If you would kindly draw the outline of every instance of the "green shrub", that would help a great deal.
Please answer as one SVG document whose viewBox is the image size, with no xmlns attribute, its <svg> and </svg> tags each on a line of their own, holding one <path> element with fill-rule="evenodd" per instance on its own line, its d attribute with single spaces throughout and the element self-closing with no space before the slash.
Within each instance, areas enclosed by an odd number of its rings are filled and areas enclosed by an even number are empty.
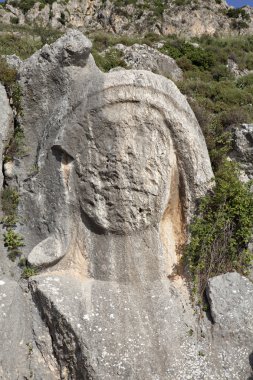
<svg viewBox="0 0 253 380">
<path fill-rule="evenodd" d="M 15 226 L 18 220 L 17 215 L 17 209 L 19 201 L 19 194 L 16 189 L 11 187 L 7 187 L 2 190 L 1 195 L 1 205 L 2 211 L 4 215 L 1 221 L 6 228 Z"/>
<path fill-rule="evenodd" d="M 166 54 L 175 59 L 179 59 L 184 57 L 190 61 L 194 65 L 204 70 L 208 69 L 213 66 L 215 62 L 215 58 L 213 53 L 205 50 L 199 47 L 196 47 L 189 43 L 182 41 L 174 41 L 174 43 L 166 42 L 160 51 Z"/>
<path fill-rule="evenodd" d="M 111 69 L 119 66 L 124 67 L 126 67 L 126 65 L 122 58 L 122 52 L 116 49 L 109 49 L 111 50 L 107 51 L 103 54 L 98 53 L 96 50 L 93 50 L 93 56 L 95 60 L 98 67 L 103 71 L 107 72 Z"/>
<path fill-rule="evenodd" d="M 4 234 L 4 243 L 7 248 L 8 252 L 8 257 L 13 261 L 15 260 L 17 256 L 21 255 L 22 252 L 21 252 L 19 248 L 24 246 L 23 238 L 22 235 L 21 235 L 17 233 L 10 227 L 9 227 Z"/>
<path fill-rule="evenodd" d="M 3 189 L 1 195 L 1 202 L 2 210 L 5 216 L 15 215 L 16 214 L 19 201 L 19 195 L 18 191 L 14 188 L 10 187 L 7 187 Z"/>
<path fill-rule="evenodd" d="M 236 86 L 241 89 L 247 88 L 251 88 L 249 89 L 252 90 L 253 84 L 253 74 L 248 74 L 250 75 L 243 76 L 238 78 L 236 82 Z"/>
<path fill-rule="evenodd" d="M 29 278 L 38 274 L 38 269 L 32 266 L 25 266 L 22 273 L 21 277 L 25 279 L 29 279 Z"/>
<path fill-rule="evenodd" d="M 189 0 L 174 0 L 175 4 L 175 5 L 180 6 L 184 6 L 191 3 L 191 1 Z"/>
<path fill-rule="evenodd" d="M 18 24 L 19 22 L 19 18 L 17 17 L 11 17 L 10 20 L 11 23 L 14 24 Z"/>
<path fill-rule="evenodd" d="M 226 15 L 231 18 L 236 18 L 234 19 L 241 18 L 243 20 L 251 21 L 250 20 L 250 15 L 244 10 L 246 9 L 240 8 L 231 8 L 227 10 Z"/>
<path fill-rule="evenodd" d="M 16 70 L 12 68 L 6 63 L 5 59 L 4 59 L 0 57 L 0 82 L 5 86 L 9 86 L 9 87 L 14 84 L 16 80 L 17 74 Z"/>
<path fill-rule="evenodd" d="M 231 24 L 230 25 L 232 29 L 237 29 L 235 30 L 241 31 L 241 29 L 249 28 L 249 24 L 246 22 L 242 20 L 232 20 Z"/>
<path fill-rule="evenodd" d="M 5 162 L 14 160 L 14 158 L 20 158 L 24 156 L 27 152 L 25 144 L 25 140 L 24 133 L 22 129 L 18 127 L 14 130 L 14 134 L 9 143 L 7 147 L 5 152 L 4 159 Z"/>
<path fill-rule="evenodd" d="M 199 207 L 199 215 L 196 217 L 191 226 L 191 241 L 186 252 L 186 262 L 195 282 L 195 290 L 199 290 L 201 295 L 203 295 L 207 282 L 210 277 L 231 271 L 237 271 L 243 274 L 247 273 L 252 256 L 247 249 L 247 245 L 252 235 L 253 221 L 253 198 L 250 189 L 250 184 L 244 184 L 238 178 L 239 170 L 235 163 L 225 161 L 216 174 L 216 185 L 213 193 L 203 198 Z"/>
</svg>

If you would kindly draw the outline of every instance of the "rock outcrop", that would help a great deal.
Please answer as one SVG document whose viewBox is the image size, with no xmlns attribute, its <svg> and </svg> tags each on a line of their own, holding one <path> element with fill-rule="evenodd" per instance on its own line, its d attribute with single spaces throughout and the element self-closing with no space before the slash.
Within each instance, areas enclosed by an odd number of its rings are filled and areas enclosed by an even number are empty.
<svg viewBox="0 0 253 380">
<path fill-rule="evenodd" d="M 13 133 L 13 113 L 9 103 L 9 100 L 6 93 L 4 86 L 0 84 L 0 167 L 2 168 L 3 164 L 2 160 L 4 153 L 4 149 L 8 143 Z M 2 189 L 3 181 L 3 172 L 1 169 L 0 174 L 0 189 Z"/>
<path fill-rule="evenodd" d="M 239 163 L 241 172 L 241 179 L 246 182 L 253 179 L 253 166 L 252 162 L 253 158 L 253 124 L 243 124 L 238 128 L 234 128 L 233 133 L 233 149 L 231 153 L 230 152 L 230 157 L 234 160 Z"/>
<path fill-rule="evenodd" d="M 210 303 L 211 315 L 214 321 L 213 332 L 213 340 L 212 342 L 214 350 L 219 350 L 223 358 L 224 362 L 227 362 L 224 368 L 223 378 L 235 378 L 251 380 L 253 373 L 252 347 L 253 333 L 253 317 L 252 313 L 253 301 L 253 285 L 251 281 L 235 272 L 211 278 L 208 283 L 207 293 Z M 244 370 L 249 367 L 248 373 Z M 226 365 L 231 361 L 230 366 Z"/>
<path fill-rule="evenodd" d="M 144 70 L 120 70 L 104 74 L 96 66 L 91 53 L 91 43 L 82 33 L 72 30 L 50 46 L 45 46 L 26 61 L 19 63 L 19 84 L 22 90 L 22 113 L 19 117 L 20 126 L 23 130 L 26 154 L 13 162 L 13 176 L 5 179 L 8 186 L 18 186 L 20 201 L 18 211 L 21 222 L 17 227 L 24 237 L 24 254 L 30 263 L 40 268 L 40 273 L 29 281 L 29 293 L 23 281 L 20 286 L 6 272 L 0 283 L 9 287 L 9 302 L 22 303 L 21 313 L 15 313 L 15 325 L 22 319 L 20 331 L 13 335 L 13 342 L 25 340 L 16 359 L 21 363 L 27 358 L 27 366 L 23 369 L 20 364 L 15 372 L 9 370 L 13 364 L 5 362 L 6 352 L 0 352 L 1 369 L 6 380 L 25 377 L 28 368 L 36 379 L 93 379 L 134 380 L 201 379 L 216 380 L 245 378 L 250 375 L 250 322 L 246 323 L 244 333 L 249 332 L 249 338 L 238 338 L 242 347 L 239 356 L 233 350 L 224 352 L 225 343 L 220 328 L 220 317 L 216 318 L 218 308 L 215 288 L 216 278 L 208 286 L 214 325 L 203 315 L 200 321 L 191 304 L 188 290 L 178 266 L 182 248 L 188 237 L 187 229 L 196 201 L 210 189 L 213 175 L 205 142 L 196 118 L 185 98 L 171 80 Z M 230 276 L 240 277 L 235 284 L 239 302 L 247 286 L 246 306 L 243 310 L 245 321 L 250 321 L 249 311 L 251 288 L 248 282 L 236 274 L 226 276 L 224 290 L 230 286 Z M 226 291 L 221 296 L 224 303 L 235 302 Z M 10 326 L 5 327 L 6 317 L 3 313 L 1 328 L 9 332 Z M 227 305 L 224 310 L 232 310 L 232 306 Z M 235 339 L 241 330 L 235 330 Z"/>
<path fill-rule="evenodd" d="M 39 1 L 31 4 L 29 9 L 29 4 L 25 4 L 23 11 L 19 8 L 19 3 L 9 0 L 4 8 L 0 8 L 0 21 L 9 23 L 13 22 L 22 25 L 26 23 L 56 28 L 64 30 L 68 27 L 80 28 L 82 30 L 92 32 L 100 30 L 120 34 L 145 34 L 149 32 L 166 35 L 174 35 L 172 34 L 192 36 L 211 35 L 220 33 L 225 34 L 236 34 L 241 33 L 251 34 L 253 30 L 253 12 L 251 7 L 243 8 L 248 15 L 245 19 L 240 15 L 228 16 L 227 12 L 230 8 L 225 0 L 218 1 L 214 0 L 196 1 L 192 0 L 178 1 L 160 1 L 154 2 L 139 0 L 135 1 L 87 0 L 78 1 L 74 0 L 70 0 L 66 2 L 56 1 L 51 4 L 46 4 Z"/>
<path fill-rule="evenodd" d="M 158 74 L 162 75 L 174 81 L 183 80 L 183 72 L 179 67 L 174 59 L 168 56 L 161 53 L 157 50 L 150 47 L 146 45 L 135 44 L 129 47 L 122 44 L 117 44 L 114 48 L 122 52 L 122 58 L 128 68 L 137 69 L 147 70 L 152 72 Z"/>
</svg>

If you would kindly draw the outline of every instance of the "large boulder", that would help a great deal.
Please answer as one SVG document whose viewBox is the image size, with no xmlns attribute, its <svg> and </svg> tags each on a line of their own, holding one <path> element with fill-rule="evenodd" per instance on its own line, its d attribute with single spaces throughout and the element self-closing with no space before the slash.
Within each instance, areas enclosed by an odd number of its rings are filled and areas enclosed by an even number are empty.
<svg viewBox="0 0 253 380">
<path fill-rule="evenodd" d="M 233 133 L 233 149 L 230 155 L 231 158 L 240 164 L 241 174 L 241 179 L 246 182 L 253 179 L 253 124 L 243 124 L 238 128 L 234 128 Z"/>
<path fill-rule="evenodd" d="M 213 175 L 205 142 L 202 133 L 192 110 L 173 82 L 161 76 L 142 70 L 123 70 L 105 74 L 99 71 L 90 53 L 91 44 L 80 32 L 70 31 L 51 46 L 46 46 L 22 63 L 19 70 L 23 112 L 20 121 L 24 131 L 28 154 L 13 167 L 20 189 L 20 202 L 19 211 L 25 221 L 19 228 L 25 238 L 24 251 L 30 263 L 40 267 L 43 273 L 33 279 L 31 286 L 33 298 L 51 334 L 54 352 L 63 378 L 126 379 L 184 378 L 194 373 L 197 380 L 202 363 L 198 354 L 199 349 L 189 333 L 190 328 L 195 331 L 195 323 L 186 287 L 180 277 L 173 283 L 167 277 L 173 274 L 181 256 L 181 248 L 187 238 L 187 228 L 196 200 L 210 188 Z"/>
<path fill-rule="evenodd" d="M 146 70 L 162 75 L 175 81 L 181 80 L 183 77 L 183 72 L 179 67 L 174 59 L 168 56 L 161 53 L 157 50 L 150 47 L 146 45 L 135 44 L 131 46 L 126 46 L 122 44 L 118 44 L 114 47 L 122 52 L 122 58 L 125 63 L 127 67 L 134 69 L 139 69 Z"/>
<path fill-rule="evenodd" d="M 32 311 L 33 335 L 42 365 L 38 370 L 37 378 L 138 380 L 199 379 L 217 380 L 246 378 L 250 370 L 248 358 L 251 353 L 245 333 L 239 340 L 245 353 L 241 355 L 232 334 L 225 343 L 217 319 L 214 328 L 204 316 L 206 337 L 200 331 L 200 322 L 194 313 L 187 288 L 180 272 L 174 270 L 179 267 L 182 248 L 188 237 L 188 226 L 196 201 L 210 189 L 213 175 L 203 135 L 189 104 L 173 82 L 161 76 L 142 70 L 122 70 L 103 74 L 96 66 L 91 53 L 91 43 L 80 32 L 70 31 L 51 46 L 46 46 L 20 65 L 19 72 L 23 112 L 20 120 L 25 136 L 27 155 L 13 164 L 20 193 L 19 212 L 23 222 L 19 229 L 25 240 L 24 252 L 30 263 L 39 267 L 42 272 L 30 281 L 30 290 L 38 312 Z M 251 328 L 245 319 L 244 332 Z M 45 372 L 45 362 L 50 364 L 49 373 Z M 229 341 L 236 348 L 229 351 Z"/>
</svg>

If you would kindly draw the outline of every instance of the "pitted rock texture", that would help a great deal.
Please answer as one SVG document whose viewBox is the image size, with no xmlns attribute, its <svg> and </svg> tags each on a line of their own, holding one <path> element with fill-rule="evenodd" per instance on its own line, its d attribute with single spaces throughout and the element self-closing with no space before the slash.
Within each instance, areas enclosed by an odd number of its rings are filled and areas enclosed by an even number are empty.
<svg viewBox="0 0 253 380">
<path fill-rule="evenodd" d="M 122 70 L 104 74 L 97 68 L 90 52 L 92 43 L 80 33 L 72 30 L 52 45 L 46 46 L 25 61 L 20 63 L 19 73 L 23 112 L 19 120 L 24 131 L 27 153 L 23 158 L 13 163 L 13 178 L 6 178 L 7 185 L 18 185 L 20 195 L 19 214 L 25 222 L 17 226 L 25 241 L 24 252 L 30 263 L 40 267 L 41 273 L 29 282 L 34 304 L 29 301 L 27 313 L 31 318 L 30 330 L 36 349 L 29 359 L 35 379 L 162 380 L 174 379 L 185 380 L 236 380 L 249 375 L 250 367 L 246 359 L 251 353 L 243 334 L 240 340 L 241 350 L 236 343 L 230 352 L 215 320 L 214 329 L 205 317 L 206 339 L 200 331 L 200 322 L 193 310 L 185 282 L 173 269 L 179 262 L 182 247 L 188 238 L 187 229 L 196 201 L 211 188 L 213 174 L 203 135 L 189 104 L 173 82 L 159 75 L 140 70 Z M 37 359 L 40 366 L 34 368 Z"/>
<path fill-rule="evenodd" d="M 1 166 L 0 175 L 0 188 L 1 190 L 3 184 L 2 159 L 4 152 L 4 150 L 8 143 L 10 138 L 12 135 L 14 130 L 13 119 L 13 113 L 9 103 L 9 100 L 6 93 L 4 86 L 0 83 L 0 168 Z"/>
<path fill-rule="evenodd" d="M 49 380 L 59 379 L 60 377 L 52 352 L 51 340 L 47 330 L 34 306 L 30 304 L 28 292 L 24 292 L 25 288 L 23 283 L 23 288 L 15 281 L 5 276 L 0 276 L 0 340 L 1 344 L 0 361 L 0 380 L 24 379 Z M 36 343 L 33 334 L 37 334 Z"/>
<path fill-rule="evenodd" d="M 230 152 L 230 157 L 240 164 L 241 174 L 241 179 L 246 182 L 253 179 L 253 166 L 252 162 L 253 158 L 253 124 L 243 124 L 238 128 L 234 128 L 233 133 L 233 149 L 231 153 Z"/>
<path fill-rule="evenodd" d="M 151 379 L 201 379 L 201 373 L 206 370 L 205 360 L 197 354 L 201 348 L 198 344 L 194 345 L 193 341 L 196 337 L 195 321 L 189 301 L 181 297 L 179 289 L 167 280 L 152 282 L 146 285 L 140 283 L 136 286 L 117 282 L 88 280 L 82 280 L 70 274 L 59 274 L 44 276 L 38 276 L 31 284 L 35 300 L 41 311 L 45 320 L 51 328 L 53 339 L 54 349 L 58 354 L 60 368 L 67 378 L 80 379 L 129 379 L 134 380 Z M 194 330 L 194 338 L 188 334 L 190 329 Z M 62 336 L 63 344 L 68 346 L 62 347 Z"/>
<path fill-rule="evenodd" d="M 55 262 L 65 255 L 78 248 L 84 256 L 89 255 L 89 271 L 93 267 L 92 262 L 97 253 L 89 251 L 87 242 L 91 239 L 90 248 L 94 248 L 93 237 L 89 234 L 96 232 L 95 240 L 102 234 L 114 233 L 124 235 L 155 228 L 160 228 L 167 259 L 171 262 L 170 267 L 175 264 L 177 247 L 185 241 L 186 224 L 189 220 L 196 198 L 202 196 L 211 185 L 212 172 L 204 138 L 194 115 L 186 100 L 171 81 L 151 73 L 143 71 L 120 71 L 104 74 L 99 71 L 89 53 L 92 44 L 78 31 L 71 31 L 52 45 L 44 47 L 21 65 L 19 72 L 23 95 L 24 114 L 21 120 L 30 153 L 13 169 L 22 189 L 20 208 L 28 223 L 20 228 L 27 237 L 26 248 L 31 263 L 43 266 Z M 111 260 L 119 260 L 118 254 L 112 249 Z M 30 175 L 32 166 L 38 168 L 36 173 Z M 170 241 L 166 241 L 166 227 L 169 231 Z"/>
<path fill-rule="evenodd" d="M 42 8 L 40 2 L 36 3 L 24 14 L 18 7 L 14 7 L 12 2 L 9 0 L 4 8 L 0 8 L 0 20 L 5 23 L 9 23 L 13 22 L 13 17 L 21 26 L 25 23 L 39 25 L 44 27 L 47 26 L 64 30 L 69 27 L 78 28 L 85 31 L 105 31 L 120 34 L 132 35 L 145 34 L 148 32 L 166 35 L 178 35 L 195 36 L 221 34 L 252 34 L 253 26 L 253 12 L 251 7 L 243 7 L 251 18 L 247 23 L 248 27 L 242 28 L 235 28 L 232 20 L 226 15 L 226 11 L 230 8 L 225 0 L 218 1 L 214 0 L 197 1 L 187 1 L 183 4 L 179 4 L 172 0 L 162 2 L 156 2 L 144 0 L 139 0 L 130 2 L 105 0 L 80 0 L 82 1 L 71 0 L 65 3 L 56 1 L 51 4 L 46 4 Z"/>
<path fill-rule="evenodd" d="M 253 373 L 252 351 L 253 329 L 253 317 L 252 313 L 253 301 L 253 283 L 243 276 L 235 272 L 215 277 L 208 281 L 207 294 L 210 304 L 211 314 L 214 322 L 213 333 L 213 347 L 216 351 L 218 347 L 223 358 L 223 361 L 228 363 L 224 367 L 224 378 L 236 379 L 236 376 L 241 379 L 251 380 Z"/>
<path fill-rule="evenodd" d="M 151 71 L 169 78 L 174 81 L 183 80 L 183 72 L 179 67 L 174 59 L 165 55 L 161 53 L 157 50 L 152 48 L 147 45 L 134 44 L 134 45 L 128 47 L 121 44 L 119 44 L 114 47 L 119 50 L 124 54 L 122 58 L 128 67 L 134 69 L 139 69 Z"/>
</svg>

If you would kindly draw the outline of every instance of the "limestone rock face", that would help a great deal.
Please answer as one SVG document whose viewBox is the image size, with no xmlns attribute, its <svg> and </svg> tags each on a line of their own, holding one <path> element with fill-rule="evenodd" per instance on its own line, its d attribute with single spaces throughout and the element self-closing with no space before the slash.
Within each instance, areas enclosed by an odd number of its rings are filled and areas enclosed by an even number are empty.
<svg viewBox="0 0 253 380">
<path fill-rule="evenodd" d="M 64 30 L 68 27 L 80 28 L 85 31 L 93 32 L 98 30 L 121 34 L 131 35 L 144 34 L 148 32 L 166 35 L 174 34 L 191 36 L 212 35 L 220 33 L 225 34 L 252 34 L 253 28 L 253 11 L 251 7 L 243 7 L 251 18 L 247 22 L 247 27 L 241 28 L 236 22 L 226 15 L 226 11 L 230 8 L 225 0 L 217 1 L 216 0 L 194 1 L 187 2 L 180 4 L 174 1 L 160 2 L 151 2 L 140 0 L 133 2 L 124 3 L 124 1 L 98 0 L 70 0 L 66 2 L 54 1 L 52 5 L 46 4 L 43 8 L 39 2 L 30 9 L 25 14 L 9 0 L 4 8 L 0 10 L 0 21 L 9 23 L 13 22 L 13 18 L 21 25 L 25 23 L 51 27 Z"/>
<path fill-rule="evenodd" d="M 2 168 L 3 162 L 2 164 L 2 159 L 5 147 L 9 141 L 10 138 L 13 132 L 13 113 L 9 103 L 9 100 L 6 93 L 4 86 L 0 84 L 0 167 Z M 0 189 L 2 188 L 3 182 L 3 173 L 1 169 L 0 174 Z"/>
<path fill-rule="evenodd" d="M 99 255 L 105 256 L 99 247 L 105 244 L 116 244 L 116 235 L 121 235 L 118 248 L 107 257 L 109 267 L 99 271 L 98 277 L 111 274 L 112 278 L 122 276 L 112 268 L 122 260 L 116 251 L 123 244 L 122 253 L 127 250 L 126 243 L 128 234 L 139 232 L 148 236 L 150 228 L 156 236 L 153 243 L 159 247 L 159 233 L 164 240 L 165 250 L 171 250 L 166 259 L 171 270 L 176 261 L 176 248 L 185 240 L 186 224 L 189 219 L 195 199 L 203 195 L 211 185 L 212 172 L 204 139 L 193 112 L 174 84 L 165 78 L 143 71 L 120 71 L 104 74 L 99 71 L 89 53 L 91 44 L 80 32 L 71 31 L 50 47 L 46 46 L 21 65 L 20 73 L 23 96 L 24 115 L 22 120 L 29 153 L 14 170 L 23 191 L 21 203 L 22 211 L 28 221 L 27 225 L 22 227 L 28 238 L 26 247 L 30 262 L 37 265 L 49 264 L 66 255 L 72 256 L 71 250 L 80 250 L 84 256 L 89 255 L 89 271 L 96 273 L 98 269 L 94 261 L 100 261 Z M 153 260 L 150 248 L 146 261 Z M 31 170 L 34 166 L 38 171 L 31 176 Z M 166 229 L 170 230 L 171 239 L 167 238 Z M 159 254 L 156 259 L 160 261 Z"/>
<path fill-rule="evenodd" d="M 33 378 L 40 380 L 52 380 L 60 378 L 54 360 L 52 360 L 52 347 L 50 347 L 50 338 L 48 339 L 48 333 L 37 311 L 34 306 L 30 304 L 28 292 L 24 292 L 24 286 L 23 288 L 15 281 L 5 276 L 0 276 L 0 331 L 1 335 L 0 372 L 0 378 L 6 380 Z M 34 341 L 34 335 L 37 335 L 37 342 Z"/>
<path fill-rule="evenodd" d="M 240 164 L 241 174 L 241 179 L 247 182 L 253 178 L 253 166 L 252 162 L 253 158 L 253 124 L 243 124 L 238 128 L 233 129 L 233 150 L 230 155 L 232 159 L 233 159 Z"/>
<path fill-rule="evenodd" d="M 214 323 L 213 345 L 216 350 L 218 346 L 220 351 L 226 357 L 226 361 L 231 363 L 224 371 L 227 376 L 234 379 L 235 373 L 241 373 L 239 378 L 244 379 L 251 379 L 253 374 L 252 368 L 253 368 L 252 354 L 253 326 L 253 317 L 252 313 L 253 301 L 253 285 L 251 281 L 235 272 L 215 277 L 209 280 L 208 285 L 207 293 L 210 303 L 211 313 Z M 248 373 L 246 370 L 248 366 Z"/>
<path fill-rule="evenodd" d="M 20 197 L 19 214 L 23 222 L 17 227 L 24 237 L 24 252 L 30 263 L 39 267 L 41 273 L 30 281 L 26 299 L 27 327 L 34 349 L 24 370 L 31 368 L 36 379 L 160 380 L 177 379 L 203 380 L 203 373 L 207 380 L 237 380 L 250 374 L 250 363 L 246 360 L 251 353 L 245 333 L 252 327 L 247 323 L 240 341 L 244 351 L 237 355 L 238 343 L 231 352 L 223 341 L 219 320 L 214 316 L 214 327 L 204 317 L 206 336 L 200 331 L 200 323 L 194 312 L 184 280 L 175 270 L 178 265 L 182 247 L 188 238 L 187 229 L 197 199 L 210 189 L 213 175 L 203 135 L 191 108 L 174 83 L 163 77 L 144 70 L 121 70 L 104 74 L 97 68 L 90 52 L 92 43 L 79 32 L 71 30 L 52 45 L 44 47 L 19 66 L 23 113 L 19 120 L 25 136 L 26 155 L 12 163 L 13 178 L 6 177 L 7 184 L 18 186 Z M 240 298 L 244 289 L 238 281 L 235 286 Z M 213 306 L 217 301 L 211 290 L 209 296 Z M 19 295 L 18 285 L 14 282 L 15 298 Z M 0 352 L 0 362 L 6 357 Z"/>
<path fill-rule="evenodd" d="M 183 73 L 181 69 L 177 65 L 175 60 L 146 45 L 135 44 L 129 47 L 119 44 L 114 47 L 119 50 L 123 53 L 123 59 L 127 66 L 128 67 L 134 69 L 139 69 L 151 71 L 169 78 L 175 81 L 183 79 Z"/>
<path fill-rule="evenodd" d="M 143 70 L 124 70 L 103 74 L 96 66 L 90 53 L 91 43 L 78 31 L 70 31 L 51 46 L 46 46 L 22 63 L 19 68 L 23 113 L 20 122 L 24 131 L 27 153 L 22 159 L 13 164 L 13 173 L 20 192 L 19 213 L 26 222 L 18 227 L 25 238 L 25 252 L 30 263 L 41 268 L 42 274 L 34 278 L 31 284 L 32 295 L 52 338 L 53 350 L 61 378 L 86 379 L 148 379 L 183 378 L 199 371 L 203 363 L 199 363 L 198 345 L 194 345 L 188 332 L 190 324 L 195 332 L 195 323 L 186 288 L 179 276 L 175 284 L 168 279 L 180 257 L 180 249 L 187 239 L 187 226 L 196 200 L 210 188 L 213 175 L 204 139 L 195 117 L 185 98 L 170 80 Z M 168 348 L 177 340 L 172 355 Z M 183 366 L 184 361 L 189 362 L 189 368 Z M 193 373 L 190 363 L 197 369 Z M 40 353 L 45 357 L 45 348 Z M 185 351 L 193 353 L 187 356 Z"/>
<path fill-rule="evenodd" d="M 29 329 L 29 323 L 27 320 L 27 305 L 25 299 L 19 286 L 16 282 L 4 277 L 1 277 L 0 282 L 0 299 L 1 307 L 0 312 L 1 350 L 0 373 L 0 378 L 11 380 L 21 375 L 26 376 L 30 376 L 26 365 L 26 359 L 29 349 L 27 346 L 31 340 L 31 332 Z M 15 356 L 12 355 L 14 348 L 15 350 Z"/>
</svg>

